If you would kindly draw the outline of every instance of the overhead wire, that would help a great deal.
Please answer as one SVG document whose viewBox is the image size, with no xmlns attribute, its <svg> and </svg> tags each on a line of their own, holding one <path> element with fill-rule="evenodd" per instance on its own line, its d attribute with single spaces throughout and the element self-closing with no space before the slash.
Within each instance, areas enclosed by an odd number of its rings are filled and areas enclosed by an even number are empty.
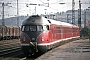
<svg viewBox="0 0 90 60">
<path fill-rule="evenodd" d="M 40 0 L 39 1 L 45 4 L 46 3 Z"/>
<path fill-rule="evenodd" d="M 47 7 L 48 7 L 54 10 L 60 11 L 57 9 L 53 8 L 49 6 L 44 6 Z M 54 2 L 56 3 L 48 3 L 51 4 L 57 4 L 59 2 Z M 45 4 L 46 4 L 46 3 L 40 0 L 39 1 L 41 2 Z"/>
<path fill-rule="evenodd" d="M 21 2 L 18 4 L 27 4 L 27 2 L 25 3 Z M 50 8 L 55 10 L 59 10 L 54 8 L 48 6 Z M 59 2 L 54 2 L 56 3 L 48 3 L 51 4 L 57 4 Z M 38 0 L 44 4 L 46 4 L 46 3 L 40 0 Z M 15 3 L 10 3 L 13 4 L 17 4 Z M 47 7 L 46 5 L 45 7 Z"/>
</svg>

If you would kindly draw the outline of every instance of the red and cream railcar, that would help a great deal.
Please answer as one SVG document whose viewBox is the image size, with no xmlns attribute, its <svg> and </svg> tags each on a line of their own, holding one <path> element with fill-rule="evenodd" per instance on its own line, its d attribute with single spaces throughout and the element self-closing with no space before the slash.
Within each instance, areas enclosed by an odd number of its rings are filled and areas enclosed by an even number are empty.
<svg viewBox="0 0 90 60">
<path fill-rule="evenodd" d="M 60 44 L 60 42 L 70 39 L 79 37 L 79 27 L 71 24 L 59 21 L 48 19 L 45 18 L 37 15 L 33 16 L 30 16 L 29 18 L 24 21 L 23 21 L 22 25 L 20 38 L 21 44 L 22 48 L 21 46 L 23 52 L 26 54 L 33 53 L 38 50 L 38 51 L 43 52 L 47 51 L 47 50 L 52 48 Z"/>
</svg>

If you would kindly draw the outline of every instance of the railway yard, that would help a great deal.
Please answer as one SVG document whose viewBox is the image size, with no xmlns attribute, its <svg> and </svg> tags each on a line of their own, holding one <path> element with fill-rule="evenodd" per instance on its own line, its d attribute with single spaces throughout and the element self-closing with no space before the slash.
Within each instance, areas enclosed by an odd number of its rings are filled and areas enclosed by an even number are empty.
<svg viewBox="0 0 90 60">
<path fill-rule="evenodd" d="M 15 59 L 19 59 L 14 57 L 16 57 L 20 56 L 19 57 L 23 54 L 21 51 L 20 47 L 20 43 L 18 39 L 14 39 L 12 40 L 4 40 L 0 41 L 0 60 L 6 60 L 10 59 L 8 60 L 12 59 L 11 60 L 15 58 Z"/>
<path fill-rule="evenodd" d="M 84 1 L 79 0 L 75 1 L 74 0 L 68 1 L 62 0 L 62 1 L 57 0 L 53 1 L 47 0 L 26 0 L 14 0 L 16 1 L 10 0 L 1 0 L 0 3 L 1 10 L 0 11 L 0 60 L 90 60 L 90 5 L 90 0 Z M 63 5 L 64 4 L 66 5 Z M 32 5 L 34 6 L 31 6 Z"/>
<path fill-rule="evenodd" d="M 16 39 L 12 40 L 4 40 L 0 41 L 0 60 L 81 60 L 79 59 L 84 60 L 90 60 L 90 46 L 89 39 L 82 39 L 74 40 L 70 42 L 71 41 L 67 41 L 68 43 L 63 42 L 66 43 L 61 45 L 60 46 L 53 49 L 41 55 L 37 55 L 39 54 L 32 56 L 31 56 L 27 58 L 24 56 L 20 48 L 20 41 L 18 39 L 14 40 Z"/>
<path fill-rule="evenodd" d="M 23 54 L 21 50 L 20 41 L 19 39 L 15 39 L 11 40 L 4 40 L 0 41 L 0 60 L 21 60 L 19 59 L 23 60 L 21 59 L 26 59 L 24 55 Z M 33 59 L 37 58 L 37 55 L 33 56 L 35 57 L 29 56 L 31 57 L 27 58 L 28 59 L 35 60 Z"/>
</svg>

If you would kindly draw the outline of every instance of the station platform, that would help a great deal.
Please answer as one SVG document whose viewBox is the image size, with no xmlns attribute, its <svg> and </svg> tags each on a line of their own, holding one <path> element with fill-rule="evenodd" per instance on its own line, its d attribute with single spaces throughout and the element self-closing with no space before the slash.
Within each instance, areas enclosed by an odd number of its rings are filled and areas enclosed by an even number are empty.
<svg viewBox="0 0 90 60">
<path fill-rule="evenodd" d="M 47 52 L 41 56 L 34 60 L 90 60 L 90 44 L 89 39 L 81 39 L 71 42 L 65 44 L 54 49 L 49 51 L 50 52 Z"/>
</svg>

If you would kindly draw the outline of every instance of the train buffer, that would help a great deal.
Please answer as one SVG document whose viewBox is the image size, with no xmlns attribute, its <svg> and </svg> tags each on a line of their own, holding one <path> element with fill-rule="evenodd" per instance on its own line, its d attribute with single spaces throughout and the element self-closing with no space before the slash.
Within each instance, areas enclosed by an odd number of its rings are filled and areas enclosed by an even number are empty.
<svg viewBox="0 0 90 60">
<path fill-rule="evenodd" d="M 78 40 L 71 42 L 68 43 L 58 47 L 52 50 L 51 50 L 43 55 L 37 58 L 36 60 L 90 60 L 90 46 L 89 39 L 83 39 L 85 40 L 81 39 L 79 40 Z"/>
</svg>

